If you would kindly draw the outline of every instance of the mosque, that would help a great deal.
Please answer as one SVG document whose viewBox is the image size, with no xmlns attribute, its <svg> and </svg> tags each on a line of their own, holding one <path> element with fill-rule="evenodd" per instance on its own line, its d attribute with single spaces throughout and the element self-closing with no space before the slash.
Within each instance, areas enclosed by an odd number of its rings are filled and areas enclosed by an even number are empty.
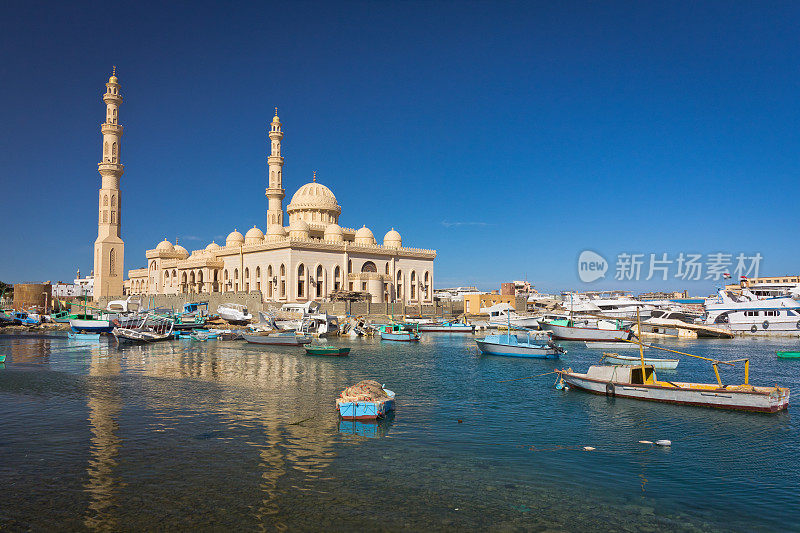
<svg viewBox="0 0 800 533">
<path fill-rule="evenodd" d="M 431 303 L 433 298 L 433 268 L 436 255 L 434 250 L 405 247 L 400 234 L 393 228 L 386 233 L 381 244 L 377 243 L 372 231 L 364 225 L 358 230 L 338 225 L 341 207 L 332 191 L 313 177 L 311 182 L 299 188 L 287 206 L 288 226 L 284 226 L 282 171 L 284 160 L 281 154 L 282 129 L 277 110 L 270 124 L 269 137 L 272 150 L 267 158 L 268 170 L 266 233 L 257 227 L 250 228 L 243 234 L 236 229 L 228 234 L 224 244 L 212 242 L 203 249 L 191 251 L 165 239 L 146 252 L 147 268 L 128 270 L 128 279 L 123 282 L 121 274 L 124 246 L 121 236 L 122 205 L 119 185 L 123 169 L 120 159 L 122 127 L 118 122 L 118 111 L 123 99 L 115 72 L 106 84 L 107 90 L 103 97 L 107 107 L 106 121 L 101 127 L 104 139 L 103 158 L 98 168 L 102 178 L 97 240 L 95 244 L 95 297 L 135 294 L 149 295 L 190 293 L 261 292 L 263 302 L 300 302 L 329 299 L 332 292 L 342 290 L 366 292 L 373 302 Z"/>
</svg>

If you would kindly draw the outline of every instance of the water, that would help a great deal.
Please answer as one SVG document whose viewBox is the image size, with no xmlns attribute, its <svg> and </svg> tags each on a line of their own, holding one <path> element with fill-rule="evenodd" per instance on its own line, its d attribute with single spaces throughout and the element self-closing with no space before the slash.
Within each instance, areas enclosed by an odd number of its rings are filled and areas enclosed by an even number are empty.
<svg viewBox="0 0 800 533">
<path fill-rule="evenodd" d="M 0 373 L 0 487 L 0 529 L 202 529 L 334 530 L 583 530 L 654 531 L 659 529 L 740 531 L 797 529 L 800 516 L 800 467 L 797 395 L 788 412 L 770 416 L 655 404 L 554 389 L 554 374 L 503 383 L 499 381 L 541 374 L 563 366 L 583 370 L 600 356 L 580 343 L 564 343 L 570 352 L 558 362 L 479 356 L 471 335 L 425 334 L 419 346 L 368 339 L 332 341 L 353 347 L 350 358 L 309 357 L 299 348 L 252 346 L 240 342 L 180 341 L 119 349 L 107 342 L 82 345 L 62 338 L 40 339 L 0 337 L 0 353 L 9 355 Z M 798 340 L 669 341 L 675 349 L 727 359 L 751 356 L 751 383 L 781 383 L 800 395 L 800 362 L 776 360 L 775 349 L 797 347 Z M 332 402 L 342 388 L 364 378 L 378 379 L 398 394 L 397 415 L 378 425 L 339 421 Z M 671 379 L 713 381 L 709 364 L 685 358 Z M 672 439 L 671 449 L 638 444 L 638 440 Z M 738 384 L 742 377 L 742 367 L 722 373 Z"/>
</svg>

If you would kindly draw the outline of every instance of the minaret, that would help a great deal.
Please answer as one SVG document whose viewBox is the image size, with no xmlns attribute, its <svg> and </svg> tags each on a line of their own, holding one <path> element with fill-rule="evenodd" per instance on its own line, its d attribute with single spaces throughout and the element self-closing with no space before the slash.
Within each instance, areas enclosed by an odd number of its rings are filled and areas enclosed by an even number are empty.
<svg viewBox="0 0 800 533">
<path fill-rule="evenodd" d="M 124 244 L 121 238 L 121 195 L 119 185 L 124 168 L 120 161 L 121 140 L 123 129 L 118 122 L 118 112 L 122 99 L 120 88 L 114 67 L 113 73 L 106 84 L 107 89 L 103 97 L 106 107 L 106 121 L 100 126 L 103 137 L 102 159 L 98 166 L 98 170 L 102 178 L 102 184 L 99 193 L 99 205 L 98 236 L 95 242 L 94 269 L 94 299 L 110 296 L 122 296 L 123 290 Z"/>
<path fill-rule="evenodd" d="M 283 135 L 278 115 L 277 114 L 277 108 L 275 108 L 275 115 L 270 125 L 269 137 L 271 141 L 271 152 L 267 159 L 268 163 L 268 187 L 266 190 L 266 195 L 268 199 L 267 222 L 267 226 L 277 224 L 283 226 L 283 219 L 282 200 L 286 194 L 282 186 L 282 176 L 283 158 L 281 155 L 281 142 Z"/>
</svg>

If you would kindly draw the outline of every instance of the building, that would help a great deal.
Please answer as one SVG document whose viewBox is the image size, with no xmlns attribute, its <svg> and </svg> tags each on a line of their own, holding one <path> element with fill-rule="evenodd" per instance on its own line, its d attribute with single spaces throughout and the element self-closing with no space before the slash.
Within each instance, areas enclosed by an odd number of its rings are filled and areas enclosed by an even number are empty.
<svg viewBox="0 0 800 533">
<path fill-rule="evenodd" d="M 730 291 L 739 292 L 744 288 L 748 289 L 754 294 L 758 296 L 784 296 L 793 293 L 797 293 L 800 288 L 800 275 L 790 275 L 786 276 L 779 276 L 752 278 L 742 278 L 739 284 L 728 284 L 725 288 Z"/>
<path fill-rule="evenodd" d="M 124 168 L 120 161 L 122 128 L 118 121 L 118 111 L 123 99 L 114 66 L 112 75 L 106 84 L 106 91 L 102 98 L 106 104 L 106 120 L 101 126 L 103 141 L 101 162 L 97 165 L 101 178 L 101 187 L 99 193 L 98 235 L 94 247 L 94 296 L 96 300 L 103 297 L 123 295 L 124 243 L 121 238 L 121 204 L 120 181 Z"/>
<path fill-rule="evenodd" d="M 229 234 L 224 243 L 211 242 L 203 249 L 190 252 L 182 246 L 163 240 L 146 253 L 147 267 L 129 271 L 125 287 L 127 294 L 160 294 L 246 292 L 260 291 L 263 301 L 296 302 L 328 299 L 335 291 L 357 291 L 367 293 L 373 302 L 433 303 L 434 250 L 403 247 L 401 236 L 393 227 L 386 233 L 380 245 L 365 224 L 358 230 L 338 225 L 342 210 L 333 192 L 317 180 L 315 172 L 311 181 L 298 189 L 287 206 L 288 226 L 284 226 L 282 171 L 284 159 L 281 155 L 282 127 L 276 110 L 269 131 L 270 153 L 267 158 L 268 176 L 266 195 L 268 201 L 266 234 L 258 227 L 251 228 L 243 234 L 236 229 Z"/>
<path fill-rule="evenodd" d="M 482 309 L 490 307 L 499 303 L 505 303 L 509 304 L 521 312 L 526 311 L 526 298 L 523 296 L 497 294 L 496 291 L 493 293 L 463 294 L 464 308 L 464 313 L 469 314 L 480 314 Z"/>
<path fill-rule="evenodd" d="M 71 284 L 61 282 L 53 283 L 52 286 L 52 297 L 54 298 L 87 296 L 92 297 L 94 293 L 93 289 L 94 283 L 93 274 L 82 278 L 80 276 L 80 271 L 78 271 L 77 276 Z"/>
</svg>

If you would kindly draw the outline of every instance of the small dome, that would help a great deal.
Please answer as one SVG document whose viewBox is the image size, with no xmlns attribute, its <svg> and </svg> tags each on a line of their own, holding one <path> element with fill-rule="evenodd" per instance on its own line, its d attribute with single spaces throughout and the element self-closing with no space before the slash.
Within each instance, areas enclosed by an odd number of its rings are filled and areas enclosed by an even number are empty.
<svg viewBox="0 0 800 533">
<path fill-rule="evenodd" d="M 114 75 L 112 75 L 109 79 L 109 83 L 116 84 L 118 83 L 118 78 Z"/>
<path fill-rule="evenodd" d="M 226 246 L 233 246 L 240 245 L 244 243 L 244 236 L 236 229 L 228 235 L 226 239 Z"/>
<path fill-rule="evenodd" d="M 309 234 L 309 226 L 304 220 L 298 219 L 291 223 L 289 230 L 289 234 L 290 238 L 294 238 L 307 239 Z"/>
<path fill-rule="evenodd" d="M 383 241 L 383 245 L 388 248 L 402 248 L 402 241 L 401 236 L 393 227 L 384 237 Z"/>
<path fill-rule="evenodd" d="M 338 224 L 331 224 L 325 227 L 324 236 L 324 241 L 337 242 L 343 242 L 343 232 L 341 228 Z"/>
<path fill-rule="evenodd" d="M 285 229 L 282 225 L 276 224 L 272 224 L 267 227 L 267 232 L 264 240 L 268 242 L 272 242 L 279 241 L 285 239 L 287 233 Z"/>
<path fill-rule="evenodd" d="M 207 251 L 216 251 L 221 249 L 221 246 L 220 246 L 213 241 L 205 247 L 206 252 Z"/>
<path fill-rule="evenodd" d="M 365 226 L 364 226 L 355 232 L 355 244 L 366 245 L 375 245 L 375 239 L 373 234 L 371 230 Z"/>
<path fill-rule="evenodd" d="M 187 249 L 180 245 L 176 244 L 174 247 L 174 251 L 179 253 L 181 259 L 186 259 L 190 255 Z"/>
<path fill-rule="evenodd" d="M 262 231 L 255 226 L 246 232 L 245 237 L 245 244 L 252 244 L 259 243 L 263 241 L 264 235 Z"/>
<path fill-rule="evenodd" d="M 158 251 L 165 252 L 170 252 L 174 251 L 174 246 L 165 238 L 164 240 L 159 243 L 156 247 L 157 252 Z"/>
</svg>

